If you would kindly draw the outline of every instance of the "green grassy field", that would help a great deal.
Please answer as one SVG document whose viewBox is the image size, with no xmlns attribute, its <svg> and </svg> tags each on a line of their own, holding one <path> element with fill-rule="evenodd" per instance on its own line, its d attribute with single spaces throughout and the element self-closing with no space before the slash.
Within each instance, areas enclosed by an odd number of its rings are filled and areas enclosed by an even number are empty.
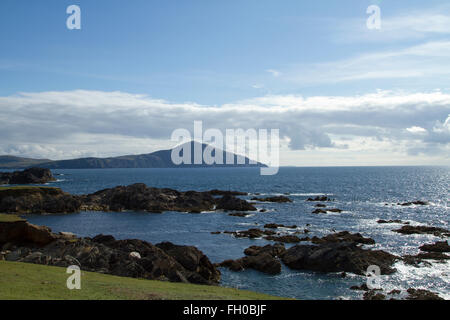
<svg viewBox="0 0 450 320">
<path fill-rule="evenodd" d="M 23 221 L 26 219 L 23 219 L 16 215 L 12 214 L 4 214 L 0 213 L 0 222 L 12 222 Z"/>
<path fill-rule="evenodd" d="M 66 268 L 23 263 L 0 261 L 0 299 L 62 300 L 114 300 L 118 299 L 131 300 L 157 300 L 161 299 L 178 300 L 219 300 L 236 299 L 259 300 L 281 299 L 277 297 L 258 293 L 216 286 L 208 286 L 128 278 L 82 271 L 80 290 L 69 290 L 66 286 L 67 278 L 71 275 L 66 273 Z"/>
</svg>

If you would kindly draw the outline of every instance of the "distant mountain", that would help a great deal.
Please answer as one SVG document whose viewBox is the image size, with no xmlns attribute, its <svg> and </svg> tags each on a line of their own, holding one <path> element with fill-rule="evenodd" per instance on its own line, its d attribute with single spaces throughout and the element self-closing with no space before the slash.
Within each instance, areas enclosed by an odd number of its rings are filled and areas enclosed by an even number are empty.
<svg viewBox="0 0 450 320">
<path fill-rule="evenodd" d="M 186 164 L 176 165 L 172 162 L 171 157 L 172 149 L 167 150 L 161 150 L 148 154 L 132 155 L 128 155 L 116 157 L 100 158 L 93 157 L 54 161 L 50 160 L 41 160 L 21 158 L 14 165 L 14 161 L 9 161 L 7 167 L 3 165 L 1 159 L 6 157 L 0 157 L 0 164 L 0 168 L 23 168 L 34 166 L 51 169 L 82 169 L 105 168 L 170 168 L 181 167 L 185 168 L 190 167 L 264 167 L 265 165 L 260 163 L 254 164 L 250 164 L 250 160 L 245 156 L 245 164 L 237 164 L 237 155 L 220 150 L 223 154 L 224 163 L 227 155 L 234 158 L 234 165 L 222 164 L 224 165 L 207 165 L 206 163 L 198 164 Z M 191 150 L 191 163 L 193 163 L 194 148 L 194 144 L 200 145 L 200 143 L 194 142 L 189 142 Z M 201 146 L 203 150 L 208 145 L 204 144 Z M 27 159 L 31 161 L 30 163 L 27 163 Z"/>
<path fill-rule="evenodd" d="M 34 166 L 37 166 L 43 163 L 47 163 L 51 161 L 50 159 L 35 159 L 12 156 L 5 155 L 7 156 L 0 156 L 0 168 L 5 169 L 26 168 Z"/>
</svg>

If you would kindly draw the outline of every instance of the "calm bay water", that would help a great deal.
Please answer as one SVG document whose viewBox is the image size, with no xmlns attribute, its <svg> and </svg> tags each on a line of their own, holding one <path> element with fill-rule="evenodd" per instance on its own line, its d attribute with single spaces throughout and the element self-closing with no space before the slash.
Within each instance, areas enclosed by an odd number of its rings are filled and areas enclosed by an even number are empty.
<svg viewBox="0 0 450 320">
<path fill-rule="evenodd" d="M 245 218 L 234 217 L 222 212 L 212 212 L 197 214 L 170 212 L 155 214 L 140 212 L 107 213 L 99 212 L 85 212 L 70 215 L 28 216 L 29 222 L 50 227 L 56 232 L 61 231 L 75 232 L 78 236 L 94 236 L 101 233 L 110 234 L 119 239 L 136 238 L 154 243 L 169 241 L 179 244 L 195 245 L 214 262 L 242 257 L 244 249 L 251 245 L 264 245 L 271 242 L 264 240 L 236 239 L 227 234 L 211 235 L 211 231 L 242 230 L 254 227 L 262 227 L 266 223 L 296 224 L 301 231 L 309 224 L 310 236 L 329 234 L 332 230 L 358 232 L 375 239 L 376 247 L 398 255 L 417 254 L 419 245 L 441 240 L 435 236 L 421 235 L 404 236 L 391 231 L 401 226 L 397 224 L 377 224 L 377 219 L 400 219 L 415 224 L 423 224 L 449 228 L 449 209 L 450 167 L 344 167 L 340 168 L 281 168 L 276 176 L 259 176 L 259 169 L 251 168 L 165 169 L 125 169 L 53 170 L 59 180 L 49 185 L 61 187 L 66 192 L 78 194 L 95 192 L 102 189 L 141 182 L 149 186 L 201 191 L 215 189 L 244 191 L 264 195 L 288 194 L 294 203 L 278 204 L 258 203 L 257 208 L 265 208 L 268 212 L 259 212 Z M 284 266 L 281 275 L 271 276 L 250 270 L 236 273 L 223 269 L 221 285 L 303 299 L 317 299 L 360 298 L 360 293 L 348 289 L 353 285 L 358 285 L 366 280 L 360 276 L 350 275 L 346 278 L 341 278 L 340 274 L 324 274 L 291 270 Z M 397 263 L 398 272 L 389 276 L 383 276 L 382 286 L 388 290 L 396 288 L 425 288 L 437 292 L 443 297 L 450 299 L 450 268 L 448 263 L 433 263 L 431 267 L 416 268 Z M 315 203 L 305 202 L 308 197 L 325 194 L 336 200 L 330 206 L 343 209 L 343 213 L 312 214 Z M 396 202 L 403 202 L 426 199 L 430 206 L 397 207 Z"/>
</svg>

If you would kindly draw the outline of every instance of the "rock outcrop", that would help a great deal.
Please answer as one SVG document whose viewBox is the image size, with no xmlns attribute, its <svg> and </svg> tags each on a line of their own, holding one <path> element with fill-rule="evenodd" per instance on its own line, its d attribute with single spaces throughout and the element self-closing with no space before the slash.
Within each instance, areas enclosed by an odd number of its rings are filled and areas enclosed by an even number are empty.
<svg viewBox="0 0 450 320">
<path fill-rule="evenodd" d="M 0 212 L 8 213 L 23 214 L 61 213 L 71 213 L 78 212 L 81 208 L 82 202 L 78 196 L 74 196 L 64 192 L 60 188 L 44 187 L 33 187 L 22 187 L 0 188 Z"/>
<path fill-rule="evenodd" d="M 179 246 L 169 243 L 161 243 L 156 246 L 141 240 L 117 240 L 111 236 L 99 235 L 93 238 L 83 238 L 69 237 L 63 234 L 53 234 L 48 228 L 33 226 L 24 221 L 14 222 L 9 225 L 5 223 L 0 223 L 0 240 L 1 256 L 8 261 L 14 261 L 66 267 L 70 265 L 79 265 L 82 270 L 105 273 L 120 276 L 179 282 L 187 282 L 201 284 L 217 284 L 220 279 L 220 272 L 216 268 L 202 252 L 194 247 L 184 246 Z"/>
<path fill-rule="evenodd" d="M 272 245 L 268 245 L 263 247 L 253 246 L 248 248 L 243 252 L 247 255 L 245 257 L 235 260 L 227 260 L 217 265 L 221 267 L 226 267 L 233 271 L 239 271 L 247 269 L 253 269 L 264 273 L 273 275 L 281 273 L 281 263 L 277 258 L 281 253 L 285 252 L 284 246 L 280 244 Z"/>
<path fill-rule="evenodd" d="M 9 243 L 14 243 L 24 245 L 40 246 L 44 246 L 56 240 L 57 236 L 53 234 L 49 228 L 44 226 L 39 226 L 33 225 L 24 220 L 19 221 L 9 222 L 0 222 L 0 244 Z"/>
<path fill-rule="evenodd" d="M 333 243 L 326 243 L 318 245 L 297 245 L 289 249 L 281 256 L 282 260 L 288 267 L 298 270 L 308 270 L 322 272 L 350 272 L 355 274 L 364 275 L 370 265 L 376 265 L 380 267 L 382 274 L 390 274 L 396 271 L 391 267 L 398 258 L 398 257 L 384 251 L 378 250 L 369 250 L 363 249 L 354 242 L 337 242 Z"/>
<path fill-rule="evenodd" d="M 174 211 L 196 213 L 214 210 L 247 211 L 256 211 L 255 207 L 250 203 L 227 192 L 221 197 L 217 198 L 214 194 L 221 193 L 217 190 L 212 193 L 191 191 L 181 192 L 176 190 L 164 188 L 152 188 L 140 183 L 127 186 L 120 186 L 102 190 L 86 195 L 71 195 L 58 188 L 40 187 L 16 187 L 0 188 L 0 212 L 24 214 L 29 213 L 39 214 L 52 213 L 73 213 L 81 210 L 102 211 L 124 211 L 128 210 L 145 211 L 153 213 L 160 213 L 166 211 Z"/>
<path fill-rule="evenodd" d="M 52 181 L 56 181 L 49 169 L 46 169 L 34 167 L 22 171 L 8 172 L 0 172 L 0 185 L 3 184 L 42 184 L 47 183 Z"/>
</svg>

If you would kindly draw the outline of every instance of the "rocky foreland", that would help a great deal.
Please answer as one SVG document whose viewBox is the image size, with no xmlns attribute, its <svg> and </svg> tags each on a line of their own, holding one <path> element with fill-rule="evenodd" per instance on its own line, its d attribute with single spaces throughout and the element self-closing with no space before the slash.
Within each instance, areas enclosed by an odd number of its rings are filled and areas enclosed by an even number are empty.
<svg viewBox="0 0 450 320">
<path fill-rule="evenodd" d="M 0 213 L 27 214 L 75 213 L 83 210 L 100 211 L 122 211 L 133 210 L 146 211 L 152 213 L 160 213 L 166 211 L 172 211 L 196 213 L 215 210 L 236 211 L 254 211 L 258 210 L 250 203 L 237 197 L 231 192 L 215 190 L 202 192 L 192 191 L 181 192 L 176 190 L 164 188 L 152 188 L 140 183 L 127 186 L 119 186 L 86 195 L 71 195 L 58 188 L 44 187 L 20 187 L 0 188 Z"/>
</svg>

